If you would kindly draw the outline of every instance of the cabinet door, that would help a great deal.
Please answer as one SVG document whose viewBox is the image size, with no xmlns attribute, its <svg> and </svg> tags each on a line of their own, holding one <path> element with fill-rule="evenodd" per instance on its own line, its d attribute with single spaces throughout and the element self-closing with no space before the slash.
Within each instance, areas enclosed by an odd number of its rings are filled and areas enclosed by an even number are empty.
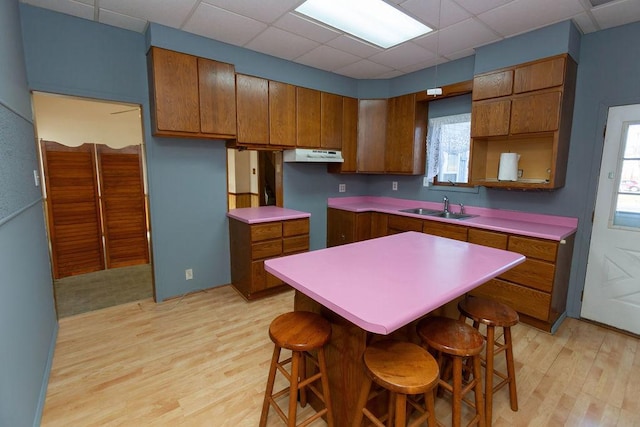
<svg viewBox="0 0 640 427">
<path fill-rule="evenodd" d="M 237 138 L 238 142 L 264 145 L 269 143 L 269 114 L 268 91 L 268 80 L 251 76 L 236 74 L 236 81 L 237 126 Z"/>
<path fill-rule="evenodd" d="M 321 96 L 319 91 L 306 88 L 296 87 L 296 116 L 297 130 L 296 144 L 298 147 L 311 148 L 320 148 L 320 142 L 321 105 Z"/>
<path fill-rule="evenodd" d="M 202 58 L 198 58 L 199 103 L 200 111 L 200 130 L 203 133 L 232 136 L 236 135 L 236 109 L 235 86 L 235 70 L 233 65 Z"/>
<path fill-rule="evenodd" d="M 509 133 L 511 100 L 500 100 L 498 101 L 490 101 L 474 102 L 472 106 L 471 133 L 471 137 L 501 136 Z"/>
<path fill-rule="evenodd" d="M 387 104 L 387 120 L 385 154 L 385 172 L 390 173 L 417 174 L 424 174 L 425 168 L 426 142 L 426 122 L 427 118 L 426 103 L 417 103 L 415 93 L 402 96 L 390 98 Z"/>
<path fill-rule="evenodd" d="M 473 82 L 472 99 L 473 101 L 511 95 L 513 86 L 513 70 L 507 70 L 498 72 L 475 76 Z"/>
<path fill-rule="evenodd" d="M 296 90 L 295 86 L 281 82 L 269 81 L 269 132 L 270 136 L 269 141 L 270 145 L 277 145 L 294 147 L 296 143 Z"/>
<path fill-rule="evenodd" d="M 320 144 L 322 148 L 340 150 L 342 146 L 343 116 L 343 101 L 341 96 L 329 93 L 321 92 L 321 117 L 320 122 L 321 126 L 320 135 Z"/>
<path fill-rule="evenodd" d="M 562 93 L 557 91 L 525 96 L 513 99 L 511 110 L 511 125 L 510 130 L 512 134 L 518 134 L 540 132 L 553 131 L 558 130 L 559 124 Z"/>
<path fill-rule="evenodd" d="M 355 227 L 356 222 L 355 213 L 338 209 L 328 208 L 327 211 L 327 247 L 331 247 L 351 243 L 355 241 Z"/>
<path fill-rule="evenodd" d="M 357 143 L 358 149 L 358 172 L 380 173 L 384 173 L 385 165 L 385 147 L 386 133 L 387 99 L 374 99 L 372 100 L 359 100 L 358 127 L 358 139 Z"/>
<path fill-rule="evenodd" d="M 344 160 L 340 167 L 340 171 L 344 173 L 357 171 L 357 148 L 358 126 L 358 99 L 347 97 L 343 97 L 343 116 L 342 139 L 342 153 Z"/>
<path fill-rule="evenodd" d="M 548 59 L 528 65 L 516 68 L 515 72 L 514 93 L 520 93 L 532 91 L 559 86 L 563 84 L 564 80 L 565 64 L 565 56 Z"/>
<path fill-rule="evenodd" d="M 158 131 L 200 132 L 198 81 L 198 72 L 197 57 L 155 47 L 150 50 L 150 66 L 151 72 L 150 81 L 152 85 L 155 114 L 155 126 Z"/>
</svg>

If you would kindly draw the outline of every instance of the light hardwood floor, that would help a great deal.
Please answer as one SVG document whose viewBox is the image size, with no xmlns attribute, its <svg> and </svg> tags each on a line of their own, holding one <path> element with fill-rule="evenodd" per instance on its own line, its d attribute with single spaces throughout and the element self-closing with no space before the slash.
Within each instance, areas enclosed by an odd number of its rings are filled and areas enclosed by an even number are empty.
<svg viewBox="0 0 640 427">
<path fill-rule="evenodd" d="M 257 426 L 272 348 L 268 333 L 268 324 L 277 314 L 293 309 L 293 293 L 289 292 L 247 304 L 232 288 L 225 286 L 157 304 L 149 300 L 117 306 L 61 319 L 58 337 L 41 426 Z M 637 339 L 575 319 L 567 319 L 553 336 L 521 324 L 513 329 L 520 410 L 514 413 L 509 409 L 507 389 L 500 390 L 494 401 L 494 426 L 640 426 L 640 345 Z M 436 412 L 441 421 L 448 422 L 448 401 L 438 400 Z M 269 426 L 281 425 L 279 417 L 271 410 Z M 307 406 L 302 414 L 312 410 Z"/>
</svg>

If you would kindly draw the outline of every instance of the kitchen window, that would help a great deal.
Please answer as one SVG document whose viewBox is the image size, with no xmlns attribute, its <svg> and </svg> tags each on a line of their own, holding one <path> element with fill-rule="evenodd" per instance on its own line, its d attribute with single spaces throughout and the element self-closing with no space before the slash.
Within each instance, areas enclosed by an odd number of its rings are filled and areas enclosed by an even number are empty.
<svg viewBox="0 0 640 427">
<path fill-rule="evenodd" d="M 458 185 L 468 185 L 469 179 L 470 128 L 471 113 L 465 113 L 428 119 L 427 136 L 427 179 L 435 185 L 441 184 Z"/>
</svg>

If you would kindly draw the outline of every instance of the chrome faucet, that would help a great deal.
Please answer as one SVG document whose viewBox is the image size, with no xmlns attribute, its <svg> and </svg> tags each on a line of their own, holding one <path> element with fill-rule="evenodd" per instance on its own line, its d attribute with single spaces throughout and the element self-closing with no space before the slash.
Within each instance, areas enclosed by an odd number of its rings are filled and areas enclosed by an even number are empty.
<svg viewBox="0 0 640 427">
<path fill-rule="evenodd" d="M 449 211 L 449 200 L 447 196 L 444 196 L 443 201 L 443 211 L 446 213 L 450 212 Z"/>
<path fill-rule="evenodd" d="M 462 214 L 466 213 L 464 211 L 464 205 L 463 203 L 459 203 L 460 208 L 460 212 L 458 213 Z"/>
</svg>

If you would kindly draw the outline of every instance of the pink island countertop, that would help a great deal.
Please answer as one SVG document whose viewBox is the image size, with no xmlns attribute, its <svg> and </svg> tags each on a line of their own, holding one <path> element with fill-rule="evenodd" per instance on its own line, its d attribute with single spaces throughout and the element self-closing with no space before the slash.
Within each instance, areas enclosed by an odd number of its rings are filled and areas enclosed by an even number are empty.
<svg viewBox="0 0 640 427">
<path fill-rule="evenodd" d="M 262 206 L 264 207 L 242 208 L 232 209 L 227 214 L 228 217 L 250 224 L 275 221 L 305 218 L 310 218 L 310 213 L 274 206 Z"/>
<path fill-rule="evenodd" d="M 358 326 L 367 331 L 380 334 L 388 334 L 430 312 L 526 260 L 521 254 L 415 232 L 406 232 L 399 234 L 288 256 L 266 260 L 265 269 L 294 288 Z"/>
<path fill-rule="evenodd" d="M 355 212 L 363 212 L 370 211 L 414 217 L 418 218 L 451 223 L 496 231 L 546 239 L 560 241 L 576 232 L 578 223 L 578 218 L 541 214 L 529 213 L 516 211 L 465 206 L 465 213 L 476 216 L 464 220 L 440 218 L 424 215 L 401 212 L 402 209 L 419 208 L 442 210 L 443 202 L 433 202 L 385 197 L 360 196 L 356 197 L 328 198 L 328 207 Z M 456 214 L 459 210 L 459 206 L 451 199 L 450 210 Z"/>
</svg>

